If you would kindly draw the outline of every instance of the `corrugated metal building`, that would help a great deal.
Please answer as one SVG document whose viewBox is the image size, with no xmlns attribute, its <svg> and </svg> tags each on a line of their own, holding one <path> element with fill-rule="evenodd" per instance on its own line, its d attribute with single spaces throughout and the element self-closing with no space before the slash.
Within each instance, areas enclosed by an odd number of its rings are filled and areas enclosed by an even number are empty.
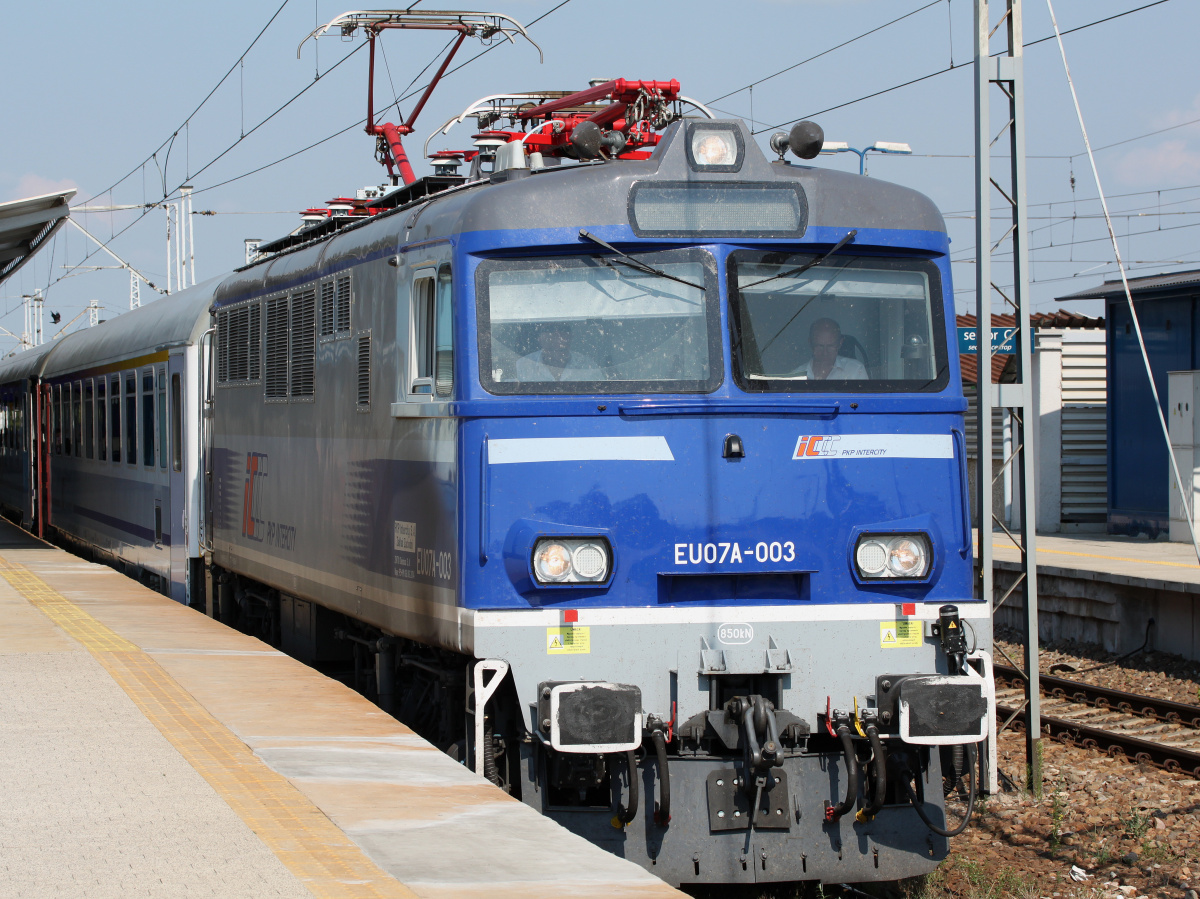
<svg viewBox="0 0 1200 899">
<path fill-rule="evenodd" d="M 1106 429 L 1108 461 L 1107 476 L 1107 531 L 1114 534 L 1159 536 L 1169 529 L 1169 471 L 1168 452 L 1155 409 L 1122 283 L 1118 279 L 1059 299 L 1063 301 L 1101 298 L 1106 304 L 1108 367 Z M 1168 372 L 1200 369 L 1200 269 L 1178 273 L 1129 279 L 1130 292 L 1136 307 L 1160 401 L 1165 406 L 1168 400 Z"/>
<path fill-rule="evenodd" d="M 1037 453 L 1037 529 L 1044 532 L 1104 530 L 1106 518 L 1106 380 L 1104 320 L 1062 311 L 1035 315 L 1030 321 L 1035 331 L 1033 374 L 1037 424 L 1033 451 Z M 1019 520 L 1020 512 L 1013 466 L 1002 470 L 1002 464 L 1015 450 L 1007 413 L 993 409 L 993 508 L 997 516 L 1010 525 Z M 967 435 L 973 506 L 975 502 L 973 448 L 975 443 L 977 356 L 964 354 L 960 358 L 968 402 Z M 992 384 L 1014 380 L 1012 355 L 992 355 Z M 993 328 L 1012 328 L 1016 323 L 1012 315 L 992 315 Z M 977 324 L 974 315 L 959 315 L 957 327 L 972 328 Z M 978 526 L 978 516 L 973 508 L 973 520 Z"/>
</svg>

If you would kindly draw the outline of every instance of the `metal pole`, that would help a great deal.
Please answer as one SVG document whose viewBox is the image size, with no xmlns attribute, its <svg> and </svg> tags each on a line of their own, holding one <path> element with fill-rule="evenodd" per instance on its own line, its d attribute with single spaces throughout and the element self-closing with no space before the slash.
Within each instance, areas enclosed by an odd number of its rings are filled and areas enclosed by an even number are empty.
<svg viewBox="0 0 1200 899">
<path fill-rule="evenodd" d="M 187 253 L 188 287 L 196 284 L 195 273 L 194 248 L 194 233 L 192 207 L 192 185 L 186 185 L 181 188 L 183 193 L 185 206 L 184 213 L 187 230 Z"/>
<path fill-rule="evenodd" d="M 1006 464 L 1014 465 L 1014 497 L 1019 505 L 1019 525 L 1011 528 L 1020 553 L 1019 594 L 1024 599 L 1023 630 L 1025 653 L 1027 787 L 1038 797 L 1042 792 L 1041 726 L 1038 657 L 1038 615 L 1036 557 L 1036 527 L 1034 430 L 1028 277 L 1028 230 L 1025 179 L 1023 52 L 1021 0 L 1004 0 L 1004 14 L 996 26 L 1006 24 L 1007 46 L 993 58 L 990 52 L 991 21 L 988 0 L 975 0 L 976 175 L 977 203 L 976 213 L 978 370 L 978 465 L 977 484 L 980 521 L 978 554 L 981 596 L 994 602 L 993 574 L 992 443 L 991 423 L 993 406 L 1007 410 L 1015 446 Z M 1017 384 L 991 385 L 991 330 L 992 292 L 997 287 L 992 275 L 990 218 L 993 189 L 1011 209 L 1011 304 L 1016 321 Z M 994 181 L 991 170 L 991 148 L 1008 131 L 1009 140 L 1009 183 L 1005 189 Z M 1007 101 L 1005 123 L 994 138 L 991 131 L 990 90 L 995 83 Z"/>
<path fill-rule="evenodd" d="M 172 203 L 174 220 L 176 283 L 176 290 L 182 290 L 186 285 L 184 274 L 184 243 L 185 237 L 181 223 L 181 203 Z"/>
<path fill-rule="evenodd" d="M 163 206 L 166 216 L 166 276 L 167 280 L 166 289 L 168 295 L 171 291 L 172 285 L 172 266 L 171 243 L 171 208 L 169 203 L 164 202 Z"/>
</svg>

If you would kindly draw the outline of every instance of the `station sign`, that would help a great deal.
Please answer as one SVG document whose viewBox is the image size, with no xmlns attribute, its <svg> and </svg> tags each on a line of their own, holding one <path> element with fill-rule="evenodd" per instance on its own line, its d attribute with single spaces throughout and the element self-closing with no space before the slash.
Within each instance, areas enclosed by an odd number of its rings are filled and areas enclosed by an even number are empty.
<svg viewBox="0 0 1200 899">
<path fill-rule="evenodd" d="M 995 355 L 1013 355 L 1016 350 L 1015 344 L 1016 328 L 999 328 L 993 327 L 991 331 L 991 352 Z M 978 354 L 978 329 L 973 327 L 961 327 L 956 329 L 958 334 L 958 348 L 960 354 Z M 1034 329 L 1030 328 L 1030 342 L 1031 352 L 1035 351 Z"/>
</svg>

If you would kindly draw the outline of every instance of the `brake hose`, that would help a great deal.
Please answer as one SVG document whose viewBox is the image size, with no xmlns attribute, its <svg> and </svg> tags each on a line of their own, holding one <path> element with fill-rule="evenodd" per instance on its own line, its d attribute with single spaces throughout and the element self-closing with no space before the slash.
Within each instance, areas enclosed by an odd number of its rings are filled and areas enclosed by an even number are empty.
<svg viewBox="0 0 1200 899">
<path fill-rule="evenodd" d="M 625 753 L 628 768 L 629 788 L 628 806 L 619 805 L 616 818 L 622 825 L 626 825 L 633 821 L 637 814 L 639 803 L 639 793 L 637 765 L 635 752 L 631 750 Z"/>
<path fill-rule="evenodd" d="M 969 763 L 969 782 L 968 803 L 966 813 L 960 824 L 952 830 L 946 830 L 933 823 L 926 814 L 919 799 L 908 778 L 904 777 L 904 784 L 913 806 L 920 818 L 933 833 L 947 838 L 959 835 L 965 830 L 973 813 L 977 795 L 977 752 L 974 744 L 967 744 L 967 752 Z"/>
<path fill-rule="evenodd" d="M 660 799 L 654 815 L 655 822 L 660 826 L 665 827 L 669 825 L 670 817 L 671 796 L 666 742 L 665 737 L 661 729 L 655 729 L 652 734 L 652 741 L 655 747 L 660 777 Z"/>
<path fill-rule="evenodd" d="M 858 788 L 858 767 L 853 744 L 848 726 L 843 723 L 838 726 L 836 733 L 841 742 L 847 769 L 847 792 L 845 800 L 836 806 L 830 806 L 825 809 L 825 822 L 835 822 L 852 809 L 857 798 Z"/>
<path fill-rule="evenodd" d="M 873 755 L 874 787 L 870 803 L 856 814 L 856 820 L 862 823 L 870 820 L 880 811 L 886 798 L 887 784 L 886 773 L 887 761 L 884 747 L 875 725 L 867 725 L 866 734 L 872 748 Z"/>
</svg>

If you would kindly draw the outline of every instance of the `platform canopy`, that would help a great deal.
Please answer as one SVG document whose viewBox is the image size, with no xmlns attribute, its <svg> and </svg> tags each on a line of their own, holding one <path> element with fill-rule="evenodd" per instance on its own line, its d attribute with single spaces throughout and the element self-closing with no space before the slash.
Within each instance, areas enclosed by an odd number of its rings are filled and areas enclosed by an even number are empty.
<svg viewBox="0 0 1200 899">
<path fill-rule="evenodd" d="M 0 203 L 0 283 L 19 270 L 56 231 L 65 224 L 69 216 L 68 201 L 77 193 L 73 188 L 63 191 L 4 203 Z"/>
</svg>

